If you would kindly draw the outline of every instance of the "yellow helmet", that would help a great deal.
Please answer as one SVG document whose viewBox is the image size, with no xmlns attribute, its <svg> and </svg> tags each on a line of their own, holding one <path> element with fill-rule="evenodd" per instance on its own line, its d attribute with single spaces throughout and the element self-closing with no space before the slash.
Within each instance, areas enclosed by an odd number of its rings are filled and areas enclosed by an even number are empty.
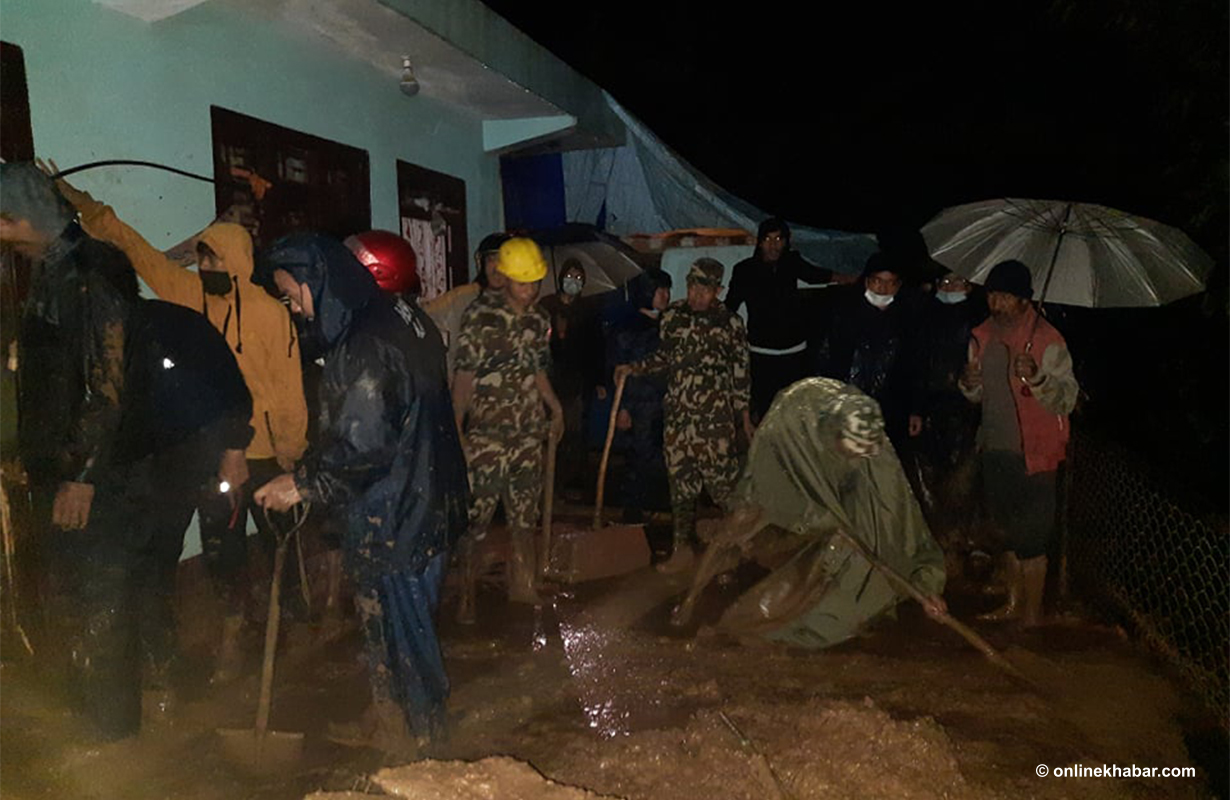
<svg viewBox="0 0 1230 800">
<path fill-rule="evenodd" d="M 530 283 L 542 280 L 547 275 L 547 264 L 538 246 L 533 240 L 523 237 L 515 237 L 507 241 L 499 247 L 497 270 L 512 280 L 521 283 Z"/>
</svg>

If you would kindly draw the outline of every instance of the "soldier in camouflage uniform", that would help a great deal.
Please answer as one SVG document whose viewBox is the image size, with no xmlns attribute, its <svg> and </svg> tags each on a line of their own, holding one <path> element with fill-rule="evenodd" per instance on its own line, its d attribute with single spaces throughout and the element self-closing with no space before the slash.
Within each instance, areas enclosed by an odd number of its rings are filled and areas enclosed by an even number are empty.
<svg viewBox="0 0 1230 800">
<path fill-rule="evenodd" d="M 502 291 L 483 292 L 464 313 L 456 355 L 453 391 L 454 407 L 468 462 L 471 491 L 470 528 L 460 548 L 464 587 L 457 621 L 473 623 L 478 545 L 484 538 L 498 502 L 503 499 L 511 541 L 508 575 L 508 597 L 513 602 L 537 602 L 535 534 L 539 520 L 539 496 L 543 487 L 543 445 L 548 433 L 557 440 L 563 428 L 562 407 L 546 376 L 549 363 L 549 321 L 546 312 L 534 305 L 547 264 L 531 239 L 511 239 L 500 248 L 498 270 L 509 279 Z M 549 423 L 543 405 L 552 410 Z"/>
<path fill-rule="evenodd" d="M 665 404 L 665 452 L 669 476 L 674 527 L 674 548 L 671 559 L 658 567 L 666 573 L 688 568 L 693 558 L 691 542 L 695 534 L 696 503 L 703 488 L 715 503 L 723 504 L 737 480 L 740 467 L 736 449 L 737 425 L 741 425 L 749 440 L 753 431 L 749 409 L 750 390 L 749 355 L 744 322 L 717 301 L 724 270 L 722 263 L 704 257 L 693 264 L 687 276 L 687 299 L 672 304 L 662 316 L 660 349 L 640 362 L 619 367 L 616 375 L 667 373 L 668 386 Z"/>
</svg>

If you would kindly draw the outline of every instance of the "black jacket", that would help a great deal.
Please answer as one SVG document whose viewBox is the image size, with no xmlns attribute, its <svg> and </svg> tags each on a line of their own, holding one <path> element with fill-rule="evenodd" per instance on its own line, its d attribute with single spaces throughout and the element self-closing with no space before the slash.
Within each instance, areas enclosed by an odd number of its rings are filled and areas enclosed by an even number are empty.
<svg viewBox="0 0 1230 800">
<path fill-rule="evenodd" d="M 804 342 L 807 337 L 807 327 L 797 283 L 801 280 L 810 283 L 829 283 L 834 273 L 809 263 L 794 251 L 788 250 L 774 263 L 765 263 L 756 256 L 744 260 L 734 266 L 724 304 L 735 314 L 746 301 L 748 308 L 748 341 L 750 346 L 774 349 L 787 349 Z"/>
<path fill-rule="evenodd" d="M 892 303 L 882 311 L 867 301 L 861 284 L 840 289 L 841 295 L 819 351 L 817 374 L 851 384 L 876 400 L 880 405 L 890 437 L 896 441 L 904 432 L 917 377 L 917 366 L 913 363 L 911 337 L 916 334 L 916 302 L 907 289 L 900 290 Z"/>
<path fill-rule="evenodd" d="M 202 313 L 174 304 L 155 300 L 139 301 L 130 318 L 125 354 L 125 394 L 115 455 L 122 464 L 173 447 L 192 435 L 203 434 L 204 453 L 213 453 L 226 449 L 245 450 L 254 434 L 250 426 L 252 399 L 234 355 L 225 339 Z"/>
<path fill-rule="evenodd" d="M 316 318 L 304 324 L 306 334 L 325 345 L 318 430 L 295 474 L 296 485 L 306 500 L 340 513 L 346 521 L 344 543 L 350 570 L 361 591 L 369 590 L 388 573 L 421 571 L 429 558 L 451 546 L 467 526 L 468 482 L 447 383 L 445 350 L 439 331 L 417 304 L 383 295 L 367 271 L 340 242 L 319 236 L 299 234 L 277 242 L 258 266 L 254 281 L 269 287 L 274 269 L 285 269 L 312 292 Z"/>
<path fill-rule="evenodd" d="M 24 464 L 35 483 L 92 482 L 98 471 L 109 466 L 118 429 L 123 391 L 123 349 L 129 317 L 139 300 L 135 274 L 126 257 L 115 248 L 87 236 L 75 224 L 66 229 L 33 268 L 30 293 L 25 304 L 19 343 L 19 447 Z"/>
</svg>

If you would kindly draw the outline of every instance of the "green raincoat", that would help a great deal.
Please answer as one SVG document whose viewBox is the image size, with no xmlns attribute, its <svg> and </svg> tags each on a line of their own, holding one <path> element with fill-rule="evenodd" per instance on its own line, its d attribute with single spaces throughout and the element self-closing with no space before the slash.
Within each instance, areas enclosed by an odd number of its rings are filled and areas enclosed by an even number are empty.
<svg viewBox="0 0 1230 800">
<path fill-rule="evenodd" d="M 942 594 L 945 580 L 943 554 L 932 537 L 896 455 L 885 438 L 877 454 L 867 457 L 851 456 L 837 449 L 843 428 L 843 407 L 849 408 L 851 399 L 874 415 L 882 430 L 878 407 L 857 388 L 828 379 L 810 377 L 780 392 L 755 434 L 746 467 L 731 500 L 731 507 L 756 517 L 758 533 L 730 530 L 713 545 L 736 546 L 774 568 L 771 573 L 738 599 L 725 613 L 718 627 L 732 633 L 758 633 L 766 638 L 816 650 L 853 637 L 864 625 L 893 609 L 901 597 L 883 576 L 831 532 L 838 527 L 847 531 L 927 595 Z"/>
</svg>

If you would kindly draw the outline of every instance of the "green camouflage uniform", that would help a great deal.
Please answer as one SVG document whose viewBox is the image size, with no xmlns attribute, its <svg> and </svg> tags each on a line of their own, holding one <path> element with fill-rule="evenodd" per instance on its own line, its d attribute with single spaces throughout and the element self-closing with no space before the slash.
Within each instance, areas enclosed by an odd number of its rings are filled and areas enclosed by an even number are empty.
<svg viewBox="0 0 1230 800">
<path fill-rule="evenodd" d="M 749 354 L 743 320 L 718 303 L 705 312 L 694 312 L 685 301 L 677 301 L 664 312 L 661 325 L 661 346 L 652 356 L 632 366 L 637 373 L 667 372 L 668 384 L 665 407 L 664 446 L 670 481 L 675 543 L 684 543 L 694 536 L 697 499 L 704 488 L 715 502 L 723 505 L 741 471 L 736 446 L 737 426 L 750 401 Z"/>
<path fill-rule="evenodd" d="M 549 362 L 549 320 L 545 312 L 534 305 L 519 315 L 511 308 L 503 292 L 484 292 L 468 307 L 462 317 L 455 362 L 456 372 L 474 372 L 474 393 L 467 417 L 468 467 L 471 495 L 468 542 L 462 544 L 463 553 L 486 536 L 496 505 L 503 499 L 514 550 L 526 549 L 532 563 L 533 536 L 539 520 L 539 498 L 542 488 L 543 448 L 549 427 L 544 403 L 535 383 L 536 374 L 547 370 Z"/>
</svg>

